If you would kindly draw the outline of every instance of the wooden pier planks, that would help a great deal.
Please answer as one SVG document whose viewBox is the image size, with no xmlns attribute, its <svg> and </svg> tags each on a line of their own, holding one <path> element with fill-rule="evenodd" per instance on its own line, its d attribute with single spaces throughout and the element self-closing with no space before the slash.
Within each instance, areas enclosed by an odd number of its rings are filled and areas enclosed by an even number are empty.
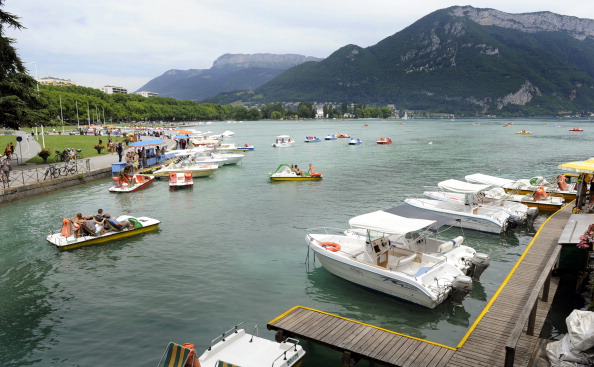
<svg viewBox="0 0 594 367">
<path fill-rule="evenodd" d="M 503 366 L 505 361 L 505 345 L 516 322 L 516 316 L 521 313 L 531 291 L 544 266 L 548 261 L 571 212 L 572 205 L 568 205 L 547 221 L 512 272 L 496 297 L 491 302 L 474 327 L 456 349 L 411 337 L 316 310 L 297 306 L 267 324 L 269 330 L 283 331 L 284 335 L 312 341 L 342 352 L 346 351 L 365 359 L 387 365 L 403 367 L 480 367 Z M 538 332 L 531 336 L 525 334 L 526 324 L 516 348 L 515 367 L 528 367 L 538 340 Z M 540 330 L 548 312 L 558 283 L 558 279 L 552 279 L 548 302 L 538 301 L 538 309 L 535 330 Z"/>
</svg>

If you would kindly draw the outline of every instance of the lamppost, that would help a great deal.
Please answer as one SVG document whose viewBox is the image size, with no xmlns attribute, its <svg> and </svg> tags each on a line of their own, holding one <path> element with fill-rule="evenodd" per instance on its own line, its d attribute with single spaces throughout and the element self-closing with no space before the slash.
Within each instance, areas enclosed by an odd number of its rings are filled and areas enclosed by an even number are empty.
<svg viewBox="0 0 594 367">
<path fill-rule="evenodd" d="M 35 68 L 35 78 L 37 86 L 37 90 L 39 93 L 39 80 L 37 70 L 37 63 L 35 62 L 30 62 L 26 64 L 34 64 Z"/>
</svg>

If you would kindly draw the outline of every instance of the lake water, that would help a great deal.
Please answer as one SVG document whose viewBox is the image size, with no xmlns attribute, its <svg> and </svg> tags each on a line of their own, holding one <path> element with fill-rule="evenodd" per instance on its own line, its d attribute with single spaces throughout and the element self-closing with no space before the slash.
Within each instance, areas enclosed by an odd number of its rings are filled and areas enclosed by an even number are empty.
<svg viewBox="0 0 594 367">
<path fill-rule="evenodd" d="M 553 177 L 559 172 L 556 164 L 593 157 L 592 142 L 594 123 L 587 121 L 555 120 L 515 120 L 515 126 L 501 127 L 505 121 L 471 120 L 407 120 L 405 125 L 393 120 L 271 121 L 232 123 L 218 122 L 193 128 L 220 133 L 228 129 L 236 133 L 228 142 L 255 144 L 255 151 L 246 153 L 241 165 L 223 167 L 210 178 L 196 179 L 193 190 L 169 191 L 166 181 L 156 182 L 145 190 L 133 194 L 110 195 L 108 179 L 1 206 L 0 213 L 0 366 L 155 366 L 169 341 L 194 343 L 201 352 L 218 335 L 241 321 L 260 327 L 260 335 L 272 339 L 274 335 L 265 328 L 266 323 L 295 305 L 310 307 L 419 338 L 455 347 L 484 307 L 533 236 L 535 228 L 521 228 L 511 234 L 501 236 L 465 231 L 466 244 L 490 255 L 492 263 L 461 307 L 447 302 L 432 311 L 355 286 L 327 272 L 317 261 L 306 263 L 305 228 L 324 226 L 346 228 L 350 217 L 402 204 L 405 198 L 417 196 L 440 181 L 479 172 L 508 178 Z M 93 213 L 99 208 L 114 215 L 126 214 L 154 217 L 162 221 L 158 231 L 102 245 L 61 252 L 44 240 L 49 231 L 58 231 L 63 217 Z M 267 175 L 281 163 L 297 164 L 305 170 L 310 162 L 325 176 L 321 182 L 270 182 Z M 303 366 L 338 365 L 339 353 L 302 341 L 308 353 Z M 346 139 L 323 141 L 325 135 L 342 132 L 363 139 L 360 146 L 349 146 Z M 275 135 L 288 134 L 297 141 L 291 148 L 271 148 Z M 395 142 L 391 145 L 376 145 L 376 139 L 388 136 Z M 306 135 L 320 136 L 321 143 L 303 143 Z M 529 136 L 513 134 L 523 128 L 535 133 Z M 584 132 L 569 132 L 573 126 L 583 127 Z M 451 238 L 460 234 L 460 230 L 451 230 Z"/>
</svg>

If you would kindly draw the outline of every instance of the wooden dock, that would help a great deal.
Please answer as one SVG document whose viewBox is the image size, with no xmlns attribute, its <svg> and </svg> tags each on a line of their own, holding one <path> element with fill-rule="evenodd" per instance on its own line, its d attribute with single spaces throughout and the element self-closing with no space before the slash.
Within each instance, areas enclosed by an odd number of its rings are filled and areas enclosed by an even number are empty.
<svg viewBox="0 0 594 367">
<path fill-rule="evenodd" d="M 517 330 L 518 336 L 514 341 L 512 365 L 516 367 L 526 367 L 545 366 L 541 353 L 542 341 L 537 337 L 548 312 L 559 281 L 555 278 L 544 287 L 551 295 L 546 302 L 539 298 L 535 303 L 537 307 L 533 314 L 534 336 L 525 334 L 529 323 L 525 314 L 533 308 L 525 307 L 534 288 L 542 287 L 543 269 L 553 263 L 550 258 L 559 252 L 558 241 L 574 205 L 568 205 L 547 219 L 540 228 L 518 261 L 482 312 L 456 347 L 454 348 L 427 341 L 309 308 L 296 306 L 268 323 L 268 329 L 277 331 L 277 339 L 292 337 L 317 343 L 344 353 L 341 359 L 343 366 L 352 366 L 361 358 L 383 365 L 405 367 L 437 367 L 441 366 L 462 367 L 485 367 L 510 365 L 506 358 L 506 350 L 510 343 L 510 335 Z M 515 327 L 521 322 L 523 329 Z"/>
</svg>

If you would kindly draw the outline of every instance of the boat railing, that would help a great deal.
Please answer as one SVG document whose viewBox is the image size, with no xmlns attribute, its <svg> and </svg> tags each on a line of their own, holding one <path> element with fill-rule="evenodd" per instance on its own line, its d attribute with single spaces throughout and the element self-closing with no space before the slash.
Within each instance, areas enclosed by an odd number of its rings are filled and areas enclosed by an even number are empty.
<svg viewBox="0 0 594 367">
<path fill-rule="evenodd" d="M 274 367 L 275 363 L 281 358 L 284 358 L 281 360 L 286 361 L 287 359 L 287 353 L 292 349 L 293 352 L 297 353 L 297 344 L 300 342 L 296 339 L 288 337 L 283 343 L 289 342 L 288 341 L 293 343 L 293 348 L 288 349 L 281 353 L 272 363 L 272 367 Z"/>
<path fill-rule="evenodd" d="M 212 340 L 208 349 L 208 351 L 211 351 L 214 344 L 220 340 L 220 341 L 225 342 L 227 337 L 233 333 L 234 334 L 239 332 L 239 327 L 243 325 L 244 323 L 245 322 L 241 322 L 241 323 L 226 331 Z"/>
</svg>

